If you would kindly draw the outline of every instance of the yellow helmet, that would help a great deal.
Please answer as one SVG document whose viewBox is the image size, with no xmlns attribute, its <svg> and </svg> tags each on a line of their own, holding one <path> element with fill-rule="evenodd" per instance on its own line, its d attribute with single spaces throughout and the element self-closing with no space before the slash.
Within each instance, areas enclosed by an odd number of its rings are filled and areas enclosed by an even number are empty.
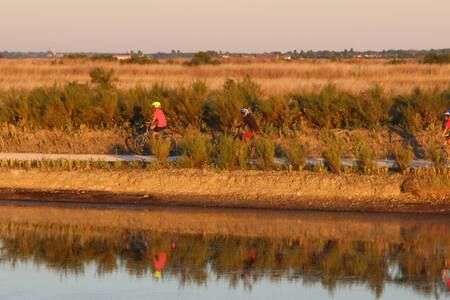
<svg viewBox="0 0 450 300">
<path fill-rule="evenodd" d="M 154 278 L 159 279 L 161 278 L 161 272 L 157 270 L 153 273 Z"/>
<path fill-rule="evenodd" d="M 157 101 L 156 101 L 152 103 L 152 106 L 155 108 L 160 108 L 161 107 L 161 103 Z"/>
</svg>

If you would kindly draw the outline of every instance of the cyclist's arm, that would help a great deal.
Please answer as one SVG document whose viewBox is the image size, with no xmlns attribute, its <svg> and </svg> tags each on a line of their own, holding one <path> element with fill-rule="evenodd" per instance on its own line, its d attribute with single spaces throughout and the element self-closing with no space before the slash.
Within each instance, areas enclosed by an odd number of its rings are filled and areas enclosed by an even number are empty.
<svg viewBox="0 0 450 300">
<path fill-rule="evenodd" d="M 156 125 L 158 121 L 158 120 L 155 114 L 154 113 L 152 120 L 150 124 L 150 127 L 153 129 Z"/>
</svg>

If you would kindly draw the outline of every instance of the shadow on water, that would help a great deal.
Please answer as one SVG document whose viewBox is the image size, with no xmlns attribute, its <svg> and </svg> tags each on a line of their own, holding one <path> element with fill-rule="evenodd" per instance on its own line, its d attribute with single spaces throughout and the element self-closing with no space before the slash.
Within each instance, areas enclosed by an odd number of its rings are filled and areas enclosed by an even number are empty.
<svg viewBox="0 0 450 300">
<path fill-rule="evenodd" d="M 249 291 L 262 280 L 268 280 L 275 285 L 282 281 L 318 284 L 332 293 L 340 286 L 360 285 L 368 287 L 376 297 L 381 297 L 387 284 L 410 287 L 419 295 L 432 297 L 442 291 L 450 261 L 450 220 L 444 216 L 418 216 L 404 215 L 392 216 L 356 214 L 304 213 L 277 213 L 253 211 L 211 210 L 180 210 L 156 209 L 143 212 L 118 210 L 93 210 L 97 219 L 110 218 L 111 225 L 79 224 L 71 223 L 70 215 L 77 221 L 77 212 L 91 218 L 90 209 L 57 208 L 62 221 L 33 221 L 30 214 L 43 215 L 38 208 L 3 207 L 0 211 L 0 263 L 14 266 L 19 261 L 45 266 L 53 272 L 82 275 L 88 265 L 95 264 L 98 276 L 116 272 L 125 272 L 134 276 L 151 276 L 156 280 L 162 277 L 175 279 L 181 287 L 188 284 L 203 285 L 210 278 L 226 281 L 232 289 L 241 283 Z M 152 229 L 117 223 L 108 213 L 117 214 L 126 219 L 129 213 L 139 222 L 144 219 L 154 223 Z M 209 213 L 212 228 L 202 227 L 191 229 L 189 220 L 198 218 Z M 181 233 L 166 226 L 163 220 L 170 214 L 174 215 L 181 228 L 186 229 Z M 21 215 L 30 217 L 19 222 Z M 222 225 L 217 228 L 213 218 Z M 11 216 L 15 221 L 6 221 Z"/>
</svg>

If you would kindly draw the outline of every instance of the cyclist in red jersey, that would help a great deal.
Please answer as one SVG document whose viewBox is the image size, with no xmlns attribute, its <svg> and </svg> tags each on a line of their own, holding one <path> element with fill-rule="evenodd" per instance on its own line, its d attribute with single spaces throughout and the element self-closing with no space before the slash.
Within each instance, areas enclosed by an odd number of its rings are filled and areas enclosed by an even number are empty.
<svg viewBox="0 0 450 300">
<path fill-rule="evenodd" d="M 167 119 L 161 107 L 161 103 L 157 101 L 156 101 L 152 103 L 153 108 L 154 106 L 153 118 L 151 124 L 152 134 L 154 138 L 156 136 L 167 127 Z"/>
</svg>

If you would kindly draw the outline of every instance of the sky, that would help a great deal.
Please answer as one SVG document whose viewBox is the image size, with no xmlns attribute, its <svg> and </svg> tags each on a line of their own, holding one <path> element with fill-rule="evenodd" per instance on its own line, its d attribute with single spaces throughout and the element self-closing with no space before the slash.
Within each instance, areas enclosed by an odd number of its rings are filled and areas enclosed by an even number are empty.
<svg viewBox="0 0 450 300">
<path fill-rule="evenodd" d="M 427 49 L 450 48 L 450 0 L 238 0 L 25 0 L 0 0 L 0 51 L 41 51 L 52 50 L 58 52 L 122 52 L 141 50 L 145 52 L 169 51 L 173 49 L 183 51 L 216 50 L 238 52 L 262 52 L 296 50 L 340 50 L 353 48 L 359 50 L 406 49 Z"/>
</svg>

